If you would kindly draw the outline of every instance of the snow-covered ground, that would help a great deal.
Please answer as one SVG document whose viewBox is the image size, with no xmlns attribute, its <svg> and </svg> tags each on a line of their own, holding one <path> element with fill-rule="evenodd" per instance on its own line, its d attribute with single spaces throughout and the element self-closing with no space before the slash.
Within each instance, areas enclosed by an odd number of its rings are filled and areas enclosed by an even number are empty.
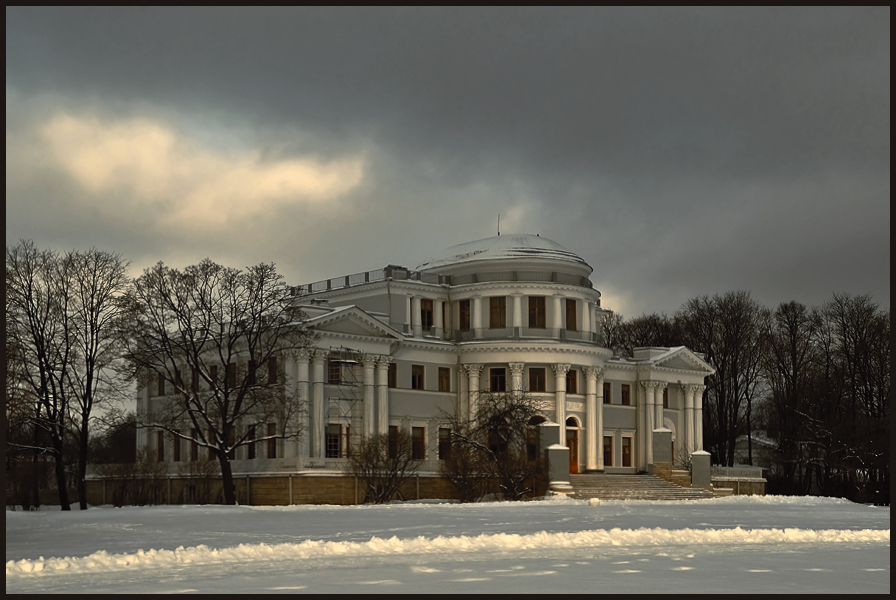
<svg viewBox="0 0 896 600">
<path fill-rule="evenodd" d="M 724 497 L 700 501 L 605 501 L 601 503 L 560 499 L 521 503 L 405 503 L 382 506 L 306 506 L 276 507 L 170 506 L 120 508 L 102 507 L 85 511 L 6 512 L 6 593 L 471 593 L 494 592 L 519 593 L 643 593 L 890 593 L 890 510 L 826 498 Z"/>
</svg>

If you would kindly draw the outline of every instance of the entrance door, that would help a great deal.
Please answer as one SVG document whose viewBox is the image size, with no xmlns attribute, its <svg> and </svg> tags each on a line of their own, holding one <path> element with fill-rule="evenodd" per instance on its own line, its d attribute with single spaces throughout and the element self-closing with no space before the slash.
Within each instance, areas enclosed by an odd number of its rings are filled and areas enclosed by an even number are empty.
<svg viewBox="0 0 896 600">
<path fill-rule="evenodd" d="M 569 450 L 569 458 L 570 462 L 569 467 L 570 474 L 578 474 L 578 430 L 574 429 L 566 429 L 566 445 Z"/>
</svg>

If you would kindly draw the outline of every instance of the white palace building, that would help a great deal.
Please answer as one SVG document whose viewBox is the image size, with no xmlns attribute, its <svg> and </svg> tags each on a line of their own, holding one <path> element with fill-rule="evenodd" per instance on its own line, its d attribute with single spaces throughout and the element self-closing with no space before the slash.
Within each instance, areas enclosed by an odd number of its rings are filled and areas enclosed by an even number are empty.
<svg viewBox="0 0 896 600">
<path fill-rule="evenodd" d="M 287 377 L 293 378 L 308 407 L 304 437 L 268 445 L 249 458 L 246 448 L 238 448 L 233 465 L 235 474 L 289 474 L 291 503 L 296 478 L 346 472 L 345 453 L 365 435 L 387 433 L 392 426 L 411 432 L 415 457 L 423 460 L 421 474 L 437 475 L 439 458 L 450 433 L 446 415 L 459 411 L 468 414 L 480 390 L 525 390 L 543 400 L 544 418 L 557 424 L 569 450 L 570 473 L 646 473 L 654 455 L 652 430 L 664 428 L 671 432 L 673 457 L 702 448 L 702 401 L 705 378 L 714 372 L 701 356 L 684 347 L 636 349 L 632 358 L 618 357 L 602 345 L 599 323 L 605 312 L 590 279 L 592 268 L 582 258 L 552 240 L 536 235 L 499 235 L 454 246 L 413 269 L 397 266 L 339 277 L 295 288 L 318 341 L 285 364 Z M 151 403 L 150 393 L 144 389 L 140 402 Z M 152 449 L 154 438 L 145 435 L 143 443 Z"/>
</svg>

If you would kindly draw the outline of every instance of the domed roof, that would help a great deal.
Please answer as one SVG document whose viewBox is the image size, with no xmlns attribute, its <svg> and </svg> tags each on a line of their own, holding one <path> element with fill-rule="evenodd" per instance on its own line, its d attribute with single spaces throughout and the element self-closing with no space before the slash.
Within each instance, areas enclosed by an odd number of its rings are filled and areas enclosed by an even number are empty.
<svg viewBox="0 0 896 600">
<path fill-rule="evenodd" d="M 591 267 L 580 257 L 553 240 L 533 234 L 501 235 L 451 246 L 435 257 L 417 266 L 417 270 L 430 270 L 457 264 L 485 260 L 520 258 L 557 260 L 574 263 L 585 267 L 590 271 Z"/>
</svg>

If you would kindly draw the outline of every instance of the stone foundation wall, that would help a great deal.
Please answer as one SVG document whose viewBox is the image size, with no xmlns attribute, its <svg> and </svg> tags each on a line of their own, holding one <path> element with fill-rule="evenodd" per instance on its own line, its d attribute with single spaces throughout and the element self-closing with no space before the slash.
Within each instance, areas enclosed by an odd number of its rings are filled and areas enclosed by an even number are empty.
<svg viewBox="0 0 896 600">
<path fill-rule="evenodd" d="M 712 483 L 714 488 L 728 488 L 733 490 L 733 495 L 766 495 L 766 481 L 764 478 L 760 479 L 750 478 L 751 479 L 738 478 L 712 477 Z"/>
</svg>

